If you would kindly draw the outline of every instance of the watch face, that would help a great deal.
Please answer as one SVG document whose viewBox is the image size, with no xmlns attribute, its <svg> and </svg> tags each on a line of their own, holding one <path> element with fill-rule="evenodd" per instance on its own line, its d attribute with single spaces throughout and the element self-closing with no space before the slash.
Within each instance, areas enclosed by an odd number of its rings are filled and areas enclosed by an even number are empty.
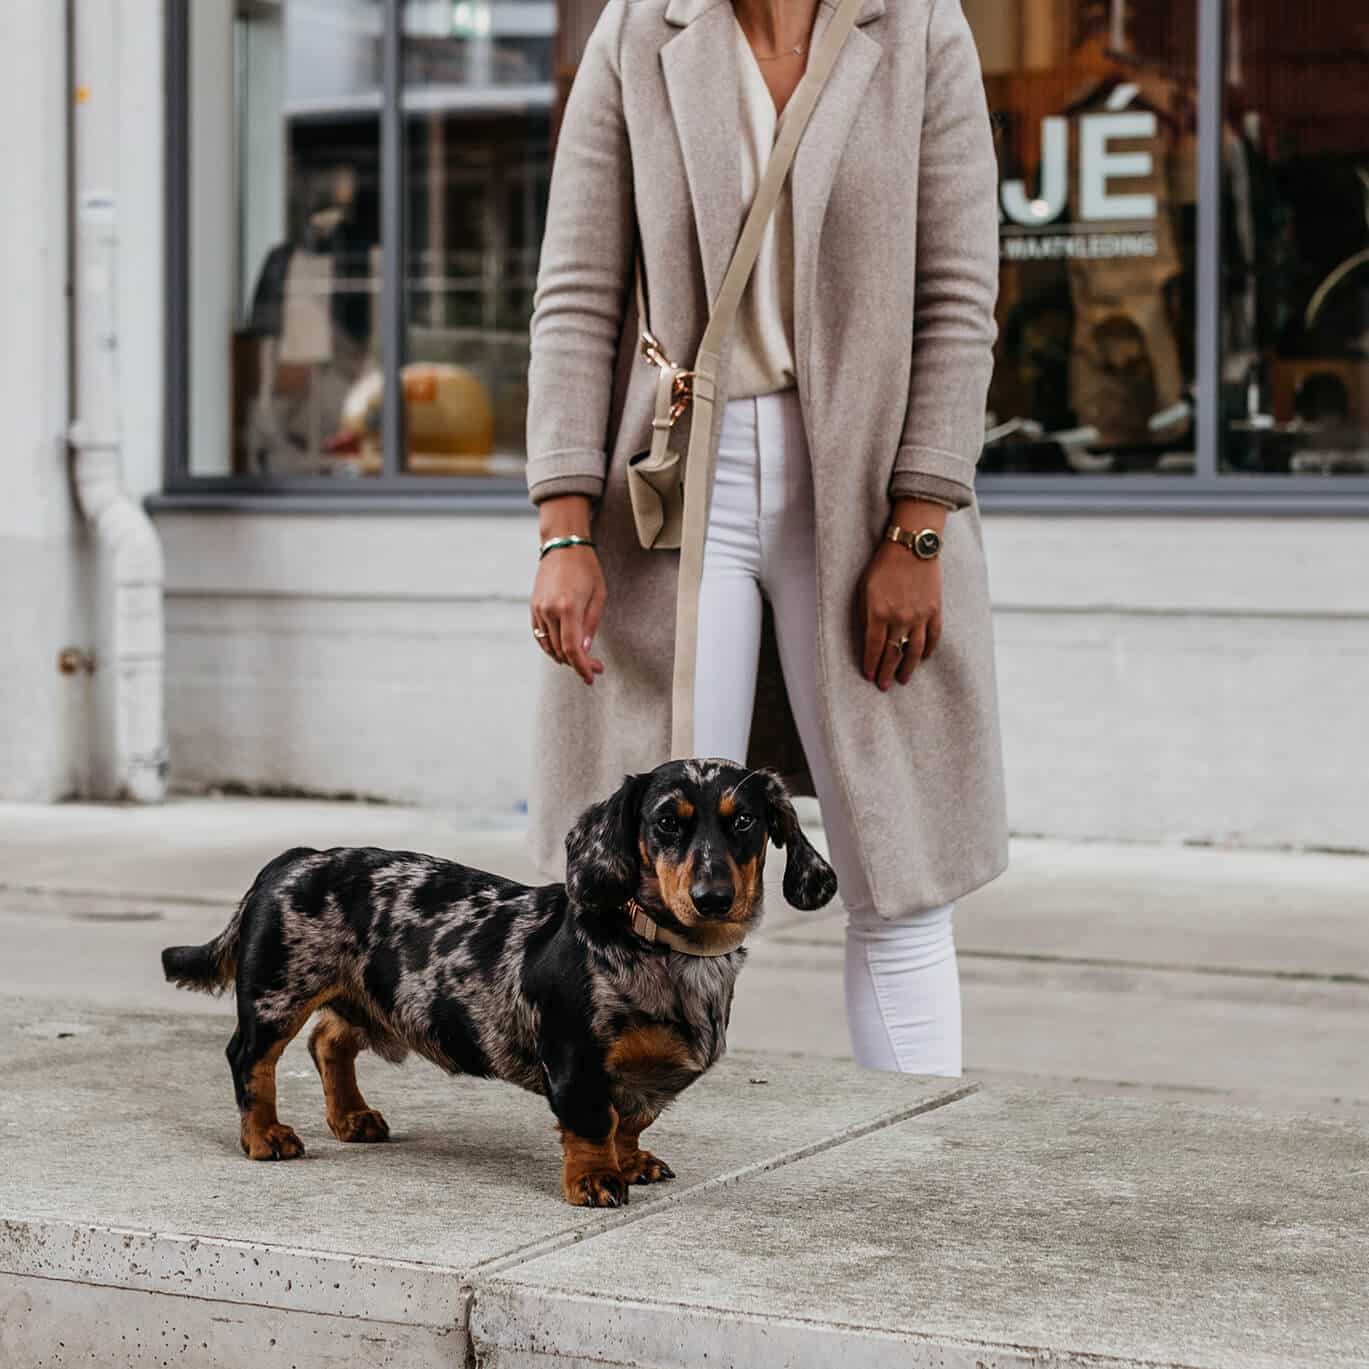
<svg viewBox="0 0 1369 1369">
<path fill-rule="evenodd" d="M 917 555 L 925 559 L 930 559 L 938 555 L 942 544 L 942 540 L 938 533 L 930 529 L 926 529 L 917 534 L 914 545 L 914 550 Z"/>
</svg>

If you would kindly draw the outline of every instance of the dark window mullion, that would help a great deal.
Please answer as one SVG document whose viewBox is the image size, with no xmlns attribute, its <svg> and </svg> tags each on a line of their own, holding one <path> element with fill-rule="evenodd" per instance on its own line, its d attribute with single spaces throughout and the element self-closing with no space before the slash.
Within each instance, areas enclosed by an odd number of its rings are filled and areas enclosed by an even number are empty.
<svg viewBox="0 0 1369 1369">
<path fill-rule="evenodd" d="M 406 339 L 406 306 L 404 274 L 406 253 L 405 204 L 408 171 L 405 164 L 404 113 L 402 106 L 403 0 L 383 0 L 381 124 L 380 128 L 382 260 L 381 327 L 384 397 L 382 417 L 383 482 L 399 478 L 405 441 L 404 409 L 400 377 Z"/>
<path fill-rule="evenodd" d="M 1224 278 L 1222 216 L 1225 14 L 1225 0 L 1198 0 L 1198 174 L 1196 443 L 1194 476 L 1200 484 L 1216 480 L 1220 469 L 1221 431 L 1223 282 Z"/>
<path fill-rule="evenodd" d="M 190 239 L 189 189 L 190 92 L 189 79 L 189 4 L 170 3 L 165 10 L 164 140 L 164 264 L 165 390 L 163 408 L 164 487 L 186 484 L 190 475 L 189 442 L 191 273 L 189 267 Z"/>
</svg>

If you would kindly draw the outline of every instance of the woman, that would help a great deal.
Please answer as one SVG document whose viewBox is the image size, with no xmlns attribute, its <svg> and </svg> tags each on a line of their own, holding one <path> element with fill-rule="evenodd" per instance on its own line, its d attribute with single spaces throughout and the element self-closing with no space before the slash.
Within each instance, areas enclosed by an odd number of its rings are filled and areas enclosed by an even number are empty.
<svg viewBox="0 0 1369 1369">
<path fill-rule="evenodd" d="M 817 792 L 847 913 L 846 998 L 856 1058 L 868 1067 L 954 1075 L 961 1069 L 959 988 L 951 926 L 953 901 L 998 875 L 1007 859 L 987 582 L 973 488 L 991 366 L 997 274 L 996 167 L 977 54 L 958 0 L 865 0 L 806 129 L 733 332 L 714 421 L 718 445 L 700 601 L 694 752 L 775 766 L 799 792 Z M 533 816 L 534 857 L 554 871 L 562 836 L 583 804 L 667 756 L 677 555 L 637 545 L 624 465 L 650 445 L 655 370 L 640 361 L 630 280 L 639 233 L 652 329 L 674 360 L 692 357 L 786 103 L 834 7 L 829 0 L 609 0 L 583 54 L 559 135 L 531 332 L 527 475 L 544 545 L 532 601 L 533 636 L 562 669 L 547 671 L 538 708 Z"/>
</svg>

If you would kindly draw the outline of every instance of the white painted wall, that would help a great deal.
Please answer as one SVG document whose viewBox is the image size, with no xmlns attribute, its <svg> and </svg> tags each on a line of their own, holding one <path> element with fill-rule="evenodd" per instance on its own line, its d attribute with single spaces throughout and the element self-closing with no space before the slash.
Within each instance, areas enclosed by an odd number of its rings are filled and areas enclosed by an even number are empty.
<svg viewBox="0 0 1369 1369">
<path fill-rule="evenodd" d="M 1369 849 L 1369 575 L 1369 526 L 1361 519 L 999 518 L 988 524 L 1012 823 L 1018 833 Z"/>
<path fill-rule="evenodd" d="M 51 800 L 84 793 L 88 774 L 89 678 L 58 673 L 57 660 L 63 647 L 90 650 L 87 541 L 72 499 L 66 436 L 69 414 L 66 160 L 68 104 L 63 3 L 10 6 L 5 41 L 0 47 L 0 126 L 9 132 L 5 142 L 5 209 L 0 215 L 0 410 L 5 416 L 5 450 L 0 466 L 0 799 Z M 119 418 L 126 476 L 136 495 L 161 486 L 163 389 L 162 4 L 146 0 L 118 0 L 117 40 L 106 67 L 91 77 L 116 86 L 119 156 L 110 173 L 120 239 L 117 282 Z"/>
<path fill-rule="evenodd" d="M 58 675 L 58 651 L 83 637 L 81 536 L 68 489 L 65 437 L 67 402 L 66 260 L 64 18 L 60 4 L 11 6 L 0 54 L 0 128 L 5 128 L 5 210 L 0 215 L 0 374 L 5 442 L 0 468 L 0 799 L 52 800 L 79 790 L 83 770 L 82 721 L 86 690 L 85 678 Z"/>
<path fill-rule="evenodd" d="M 540 658 L 528 633 L 524 603 L 531 580 L 535 523 L 527 517 L 441 517 L 164 514 L 157 519 L 168 549 L 169 719 L 175 783 L 194 788 L 223 782 L 510 810 L 526 796 L 530 749 L 527 725 Z"/>
<path fill-rule="evenodd" d="M 1362 721 L 1369 698 L 1369 527 L 1357 520 L 1306 520 L 989 517 L 987 531 L 997 627 L 1011 822 L 1018 833 L 1369 848 L 1369 729 Z M 175 781 L 193 787 L 225 781 L 509 810 L 526 795 L 532 757 L 528 724 L 541 659 L 528 636 L 525 601 L 532 574 L 533 523 L 528 517 L 324 517 L 200 513 L 161 516 L 170 570 L 168 691 Z"/>
</svg>

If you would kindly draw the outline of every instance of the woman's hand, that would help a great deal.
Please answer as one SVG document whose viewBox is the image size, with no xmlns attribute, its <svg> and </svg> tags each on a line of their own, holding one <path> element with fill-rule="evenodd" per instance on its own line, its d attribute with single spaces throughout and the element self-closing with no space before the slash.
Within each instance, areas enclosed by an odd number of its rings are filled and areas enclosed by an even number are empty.
<svg viewBox="0 0 1369 1369">
<path fill-rule="evenodd" d="M 532 626 L 540 647 L 560 664 L 572 667 L 588 686 L 604 669 L 603 663 L 589 654 L 606 601 L 606 583 L 594 548 L 575 546 L 552 550 L 539 561 L 531 601 Z M 589 500 L 585 496 L 568 495 L 544 501 L 540 507 L 540 541 L 562 536 L 590 536 Z"/>
<path fill-rule="evenodd" d="M 918 665 L 933 654 L 941 637 L 942 572 L 939 559 L 922 560 L 906 547 L 883 540 L 875 551 L 859 584 L 857 606 L 858 620 L 864 627 L 863 675 L 886 691 L 895 680 L 905 685 Z M 947 511 L 943 506 L 917 501 L 898 501 L 892 520 L 909 531 L 930 528 L 943 531 Z M 901 651 L 897 644 L 906 637 L 907 643 Z"/>
</svg>

